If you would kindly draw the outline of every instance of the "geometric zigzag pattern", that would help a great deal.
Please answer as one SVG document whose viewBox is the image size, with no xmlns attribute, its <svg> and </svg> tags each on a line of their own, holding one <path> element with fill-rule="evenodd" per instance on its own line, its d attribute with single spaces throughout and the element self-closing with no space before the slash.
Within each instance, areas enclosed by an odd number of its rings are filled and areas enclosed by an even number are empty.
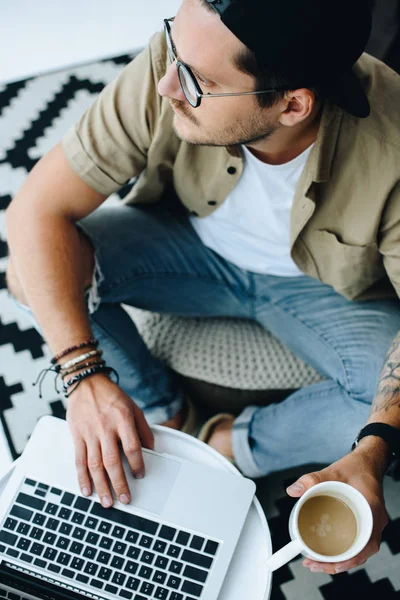
<svg viewBox="0 0 400 600">
<path fill-rule="evenodd" d="M 126 55 L 54 73 L 0 86 L 0 417 L 12 456 L 16 458 L 23 450 L 38 419 L 47 413 L 64 419 L 66 409 L 65 400 L 55 391 L 52 376 L 45 379 L 43 386 L 43 399 L 39 398 L 37 389 L 31 386 L 40 371 L 48 366 L 51 356 L 48 347 L 27 316 L 16 307 L 7 292 L 5 282 L 7 251 L 4 211 L 25 180 L 26 176 L 40 158 L 55 145 L 91 104 L 105 85 L 116 78 L 124 66 L 132 59 L 134 55 Z M 389 600 L 400 600 L 400 483 L 385 478 L 385 496 L 390 522 L 385 531 L 381 551 L 365 565 L 350 572 L 335 576 L 312 573 L 301 566 L 301 559 L 297 558 L 274 574 L 271 600 L 347 600 L 356 596 Z M 258 495 L 267 515 L 274 551 L 288 542 L 288 517 L 294 501 L 286 495 L 285 488 L 303 472 L 298 469 L 274 474 L 257 482 Z M 123 198 L 132 186 L 130 182 L 107 200 L 110 204 Z"/>
</svg>

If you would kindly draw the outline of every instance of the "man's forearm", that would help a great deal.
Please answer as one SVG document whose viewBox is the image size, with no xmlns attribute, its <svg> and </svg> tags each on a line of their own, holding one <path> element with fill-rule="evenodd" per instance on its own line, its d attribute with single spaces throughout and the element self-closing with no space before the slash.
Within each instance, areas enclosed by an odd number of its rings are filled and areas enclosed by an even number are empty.
<svg viewBox="0 0 400 600">
<path fill-rule="evenodd" d="M 393 341 L 386 358 L 381 374 L 376 394 L 373 403 L 369 422 L 381 421 L 400 428 L 400 331 Z"/>
</svg>

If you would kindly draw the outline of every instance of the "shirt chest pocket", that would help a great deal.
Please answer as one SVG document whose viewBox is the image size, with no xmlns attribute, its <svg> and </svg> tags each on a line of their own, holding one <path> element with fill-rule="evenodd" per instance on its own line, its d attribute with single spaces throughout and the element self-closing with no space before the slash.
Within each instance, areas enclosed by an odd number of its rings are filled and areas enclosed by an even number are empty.
<svg viewBox="0 0 400 600">
<path fill-rule="evenodd" d="M 355 297 L 364 290 L 384 276 L 385 272 L 381 255 L 376 243 L 370 243 L 362 246 L 346 244 L 341 241 L 336 234 L 325 230 L 320 230 L 312 232 L 313 248 L 310 247 L 316 263 L 321 280 L 330 285 L 337 291 L 346 291 L 349 297 Z"/>
</svg>

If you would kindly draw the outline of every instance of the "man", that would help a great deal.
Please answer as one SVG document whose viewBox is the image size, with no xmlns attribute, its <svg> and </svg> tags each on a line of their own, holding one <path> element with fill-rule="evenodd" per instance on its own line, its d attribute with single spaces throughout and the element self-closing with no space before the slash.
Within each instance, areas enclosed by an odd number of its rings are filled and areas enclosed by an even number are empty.
<svg viewBox="0 0 400 600">
<path fill-rule="evenodd" d="M 400 422 L 397 376 L 400 315 L 397 294 L 400 288 L 399 225 L 399 77 L 377 60 L 362 55 L 372 24 L 366 0 L 291 0 L 285 3 L 256 0 L 184 0 L 175 19 L 165 21 L 165 34 L 154 35 L 148 48 L 108 86 L 72 131 L 36 165 L 6 213 L 11 258 L 8 273 L 9 290 L 18 301 L 31 309 L 55 355 L 69 353 L 59 364 L 82 359 L 81 343 L 95 355 L 98 342 L 106 362 L 120 373 L 119 385 L 96 365 L 94 375 L 83 377 L 71 391 L 67 416 L 75 442 L 78 477 L 83 494 L 91 494 L 91 478 L 104 506 L 112 505 L 112 487 L 122 502 L 129 502 L 129 491 L 120 460 L 119 443 L 135 476 L 144 476 L 141 447 L 152 447 L 153 438 L 147 421 L 181 429 L 188 421 L 188 406 L 166 367 L 151 357 L 120 303 L 177 315 L 252 317 L 327 376 L 327 380 L 296 392 L 280 404 L 248 408 L 235 420 L 226 418 L 209 431 L 208 443 L 235 461 L 245 476 L 257 477 L 285 467 L 319 461 L 333 464 L 319 472 L 306 474 L 287 491 L 296 498 L 315 483 L 328 479 L 346 481 L 366 495 L 374 513 L 374 530 L 369 544 L 357 558 L 340 564 L 303 563 L 313 569 L 335 574 L 361 564 L 377 551 L 387 518 L 381 484 L 399 434 Z M 120 208 L 93 212 L 111 193 L 136 176 L 140 177 Z M 366 432 L 353 452 L 350 445 L 367 420 L 382 426 Z M 378 381 L 391 343 L 389 358 Z M 179 201 L 167 190 L 173 186 Z"/>
</svg>

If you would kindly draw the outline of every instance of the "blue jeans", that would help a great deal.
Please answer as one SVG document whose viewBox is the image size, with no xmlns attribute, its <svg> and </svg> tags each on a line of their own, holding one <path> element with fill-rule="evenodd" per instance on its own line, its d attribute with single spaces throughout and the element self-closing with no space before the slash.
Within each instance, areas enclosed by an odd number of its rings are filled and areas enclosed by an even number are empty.
<svg viewBox="0 0 400 600">
<path fill-rule="evenodd" d="M 289 278 L 257 274 L 236 267 L 203 245 L 183 211 L 173 205 L 159 204 L 146 207 L 102 207 L 76 224 L 91 239 L 96 251 L 96 266 L 92 287 L 86 292 L 88 311 L 94 335 L 99 340 L 105 359 L 120 374 L 120 386 L 143 410 L 149 423 L 161 423 L 170 419 L 181 409 L 183 396 L 170 369 L 150 354 L 131 319 L 123 309 L 121 303 L 156 312 L 185 316 L 250 318 L 265 327 L 296 354 L 326 376 L 327 380 L 298 390 L 283 401 L 264 407 L 248 406 L 233 423 L 233 445 L 235 461 L 245 476 L 256 478 L 279 470 L 304 464 L 333 462 L 348 452 L 356 435 L 367 420 L 387 351 L 400 328 L 399 302 L 395 300 L 351 302 L 335 292 L 331 287 L 307 276 Z"/>
</svg>

